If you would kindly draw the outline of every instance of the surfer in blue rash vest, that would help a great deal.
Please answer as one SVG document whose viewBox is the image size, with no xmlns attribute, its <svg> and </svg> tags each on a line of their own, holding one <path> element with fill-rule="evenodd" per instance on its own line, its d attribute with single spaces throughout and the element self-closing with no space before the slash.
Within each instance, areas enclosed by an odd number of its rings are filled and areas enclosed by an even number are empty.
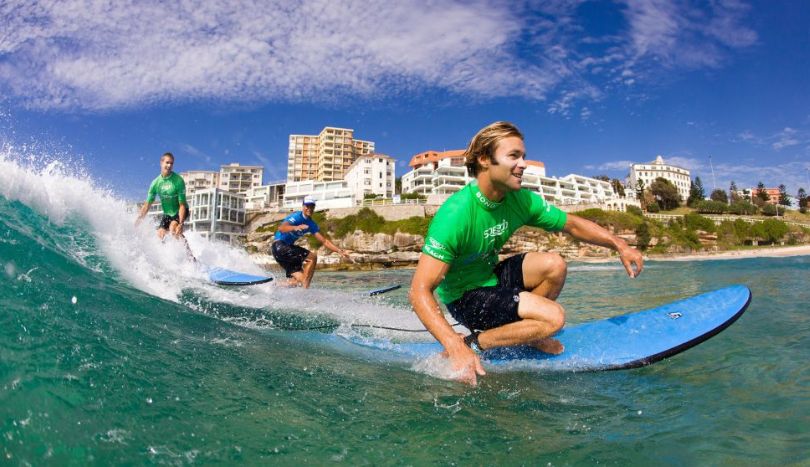
<svg viewBox="0 0 810 467">
<path fill-rule="evenodd" d="M 643 262 L 641 254 L 622 239 L 594 223 L 572 214 L 568 214 L 549 204 L 539 195 L 521 187 L 523 172 L 527 166 L 523 136 L 515 126 L 507 122 L 496 122 L 478 131 L 465 152 L 465 164 L 475 180 L 449 198 L 441 207 L 431 222 L 413 279 L 409 296 L 415 312 L 430 333 L 441 343 L 458 379 L 474 385 L 478 376 L 485 373 L 477 352 L 497 347 L 531 345 L 544 352 L 558 354 L 564 350 L 562 344 L 552 337 L 565 324 L 565 310 L 556 300 L 563 287 L 567 273 L 566 262 L 557 253 L 537 252 L 515 255 L 498 263 L 498 253 L 513 233 L 525 224 L 549 231 L 564 231 L 579 240 L 616 250 L 628 276 L 634 277 L 641 273 Z M 446 319 L 433 295 L 435 290 L 453 317 L 472 331 L 467 337 L 456 332 Z"/>
<path fill-rule="evenodd" d="M 312 218 L 316 206 L 315 199 L 310 195 L 304 197 L 302 211 L 297 211 L 286 217 L 279 227 L 275 234 L 273 243 L 271 247 L 271 253 L 276 261 L 285 271 L 290 286 L 301 286 L 305 288 L 309 288 L 317 262 L 317 254 L 294 244 L 297 240 L 307 234 L 312 234 L 319 242 L 332 251 L 337 253 L 350 262 L 354 263 L 348 253 L 336 246 L 320 232 L 319 226 Z"/>
</svg>

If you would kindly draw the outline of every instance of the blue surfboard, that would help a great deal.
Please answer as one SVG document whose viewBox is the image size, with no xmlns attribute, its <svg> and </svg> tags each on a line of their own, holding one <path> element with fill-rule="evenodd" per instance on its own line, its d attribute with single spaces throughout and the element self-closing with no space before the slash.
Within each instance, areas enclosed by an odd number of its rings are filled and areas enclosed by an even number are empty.
<svg viewBox="0 0 810 467">
<path fill-rule="evenodd" d="M 527 346 L 493 349 L 482 353 L 484 363 L 493 366 L 519 365 L 524 362 L 533 368 L 558 371 L 591 371 L 624 369 L 645 366 L 675 355 L 703 342 L 727 328 L 743 314 L 751 300 L 751 292 L 745 285 L 735 285 L 671 303 L 655 308 L 564 328 L 555 337 L 565 345 L 565 351 L 559 355 L 550 355 Z M 422 343 L 400 343 L 356 337 L 351 339 L 354 343 L 367 347 L 372 347 L 410 357 L 424 358 L 442 351 L 442 346 L 438 342 Z"/>
<path fill-rule="evenodd" d="M 208 269 L 208 275 L 209 279 L 216 284 L 226 286 L 240 286 L 253 285 L 265 283 L 273 280 L 272 277 L 247 274 L 226 269 L 217 267 L 212 267 Z"/>
</svg>

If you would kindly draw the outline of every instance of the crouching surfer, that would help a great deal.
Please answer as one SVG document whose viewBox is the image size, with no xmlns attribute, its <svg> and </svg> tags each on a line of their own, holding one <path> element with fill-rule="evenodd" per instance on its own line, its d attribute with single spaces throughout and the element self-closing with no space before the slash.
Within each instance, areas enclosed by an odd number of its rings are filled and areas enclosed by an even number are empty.
<svg viewBox="0 0 810 467">
<path fill-rule="evenodd" d="M 629 277 L 636 277 L 643 269 L 643 256 L 620 238 L 594 223 L 563 211 L 546 202 L 542 196 L 521 187 L 523 172 L 527 166 L 523 134 L 509 122 L 496 122 L 478 131 L 465 152 L 465 164 L 475 180 L 449 198 L 438 211 L 431 223 L 413 279 L 409 297 L 416 314 L 428 330 L 443 346 L 458 379 L 473 385 L 485 373 L 478 354 L 482 350 L 506 346 L 531 345 L 544 352 L 558 354 L 564 350 L 562 344 L 552 337 L 565 324 L 565 310 L 556 300 L 562 290 L 567 274 L 566 262 L 559 255 L 546 252 L 519 254 L 498 262 L 498 253 L 513 233 L 525 224 L 553 232 L 563 231 L 582 241 L 615 249 Z M 433 294 L 434 289 L 454 319 L 472 331 L 467 337 L 456 333 L 443 314 Z"/>
</svg>

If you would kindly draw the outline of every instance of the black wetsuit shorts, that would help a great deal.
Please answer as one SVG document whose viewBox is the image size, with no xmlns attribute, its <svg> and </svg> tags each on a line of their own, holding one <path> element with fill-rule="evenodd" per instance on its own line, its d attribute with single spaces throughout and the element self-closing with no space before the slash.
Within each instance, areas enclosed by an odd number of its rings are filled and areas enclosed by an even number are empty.
<svg viewBox="0 0 810 467">
<path fill-rule="evenodd" d="M 272 255 L 276 261 L 286 271 L 286 277 L 292 277 L 292 273 L 303 271 L 303 263 L 310 253 L 307 249 L 298 246 L 293 244 L 291 245 L 281 241 L 274 241 L 271 247 L 271 251 Z"/>
<path fill-rule="evenodd" d="M 523 261 L 526 253 L 514 255 L 500 262 L 493 271 L 499 280 L 497 286 L 482 287 L 468 291 L 459 299 L 447 305 L 448 310 L 454 319 L 472 331 L 480 331 L 498 327 L 521 320 L 518 314 L 519 294 L 525 290 L 522 267 Z"/>
</svg>

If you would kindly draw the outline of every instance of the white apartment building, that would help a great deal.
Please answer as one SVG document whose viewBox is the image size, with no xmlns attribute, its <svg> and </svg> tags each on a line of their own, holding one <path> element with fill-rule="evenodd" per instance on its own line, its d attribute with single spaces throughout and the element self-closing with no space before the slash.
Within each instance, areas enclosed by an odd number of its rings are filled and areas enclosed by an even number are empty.
<svg viewBox="0 0 810 467">
<path fill-rule="evenodd" d="M 345 178 L 348 187 L 353 191 L 354 200 L 362 200 L 367 194 L 373 194 L 383 198 L 392 198 L 394 193 L 395 184 L 395 159 L 389 156 L 381 154 L 372 154 L 357 158 L 348 169 Z"/>
<path fill-rule="evenodd" d="M 663 178 L 671 182 L 678 190 L 683 202 L 685 202 L 689 197 L 691 178 L 689 170 L 679 167 L 671 165 L 665 163 L 662 156 L 658 155 L 655 161 L 646 163 L 632 164 L 630 170 L 628 181 L 628 189 L 635 191 L 637 188 L 639 179 L 643 182 L 645 189 L 649 187 L 659 177 Z"/>
<path fill-rule="evenodd" d="M 433 194 L 442 195 L 451 194 L 457 192 L 472 179 L 469 175 L 464 164 L 463 150 L 440 151 L 427 151 L 414 155 L 409 164 L 413 169 L 401 177 L 402 193 L 417 193 L 424 196 Z"/>
<path fill-rule="evenodd" d="M 179 174 L 184 180 L 186 187 L 186 194 L 189 196 L 198 190 L 212 188 L 219 186 L 220 173 L 213 171 L 187 171 Z"/>
<path fill-rule="evenodd" d="M 571 174 L 561 178 L 547 177 L 543 162 L 527 161 L 528 165 L 523 174 L 522 186 L 541 195 L 548 201 L 556 205 L 601 204 L 610 209 L 625 211 L 627 204 L 638 205 L 637 201 L 631 199 L 629 202 L 617 195 L 609 182 L 579 175 Z M 430 151 L 414 156 L 410 165 L 415 168 L 402 176 L 402 193 L 418 193 L 425 196 L 434 195 L 448 195 L 459 191 L 474 178 L 469 175 L 461 157 L 462 151 L 448 151 L 444 153 Z"/>
<path fill-rule="evenodd" d="M 306 180 L 308 181 L 287 182 L 283 199 L 282 210 L 289 211 L 299 210 L 302 206 L 304 197 L 308 195 L 313 196 L 316 200 L 316 210 L 351 207 L 355 205 L 355 200 L 353 191 L 344 180 L 334 181 L 322 181 Z"/>
<path fill-rule="evenodd" d="M 307 180 L 324 181 L 330 181 L 343 180 L 350 166 L 358 157 L 374 153 L 375 143 L 354 138 L 353 129 L 348 129 L 332 127 L 326 127 L 317 135 L 289 135 L 287 182 L 295 182 Z"/>
<path fill-rule="evenodd" d="M 248 189 L 261 186 L 262 184 L 263 170 L 263 166 L 242 166 L 238 162 L 220 166 L 218 189 L 233 193 L 246 194 Z"/>
<path fill-rule="evenodd" d="M 224 191 L 217 188 L 199 189 L 188 198 L 191 213 L 189 222 L 190 230 L 198 233 L 205 239 L 225 241 L 232 243 L 236 243 L 239 236 L 244 235 L 245 217 L 245 195 Z"/>
<path fill-rule="evenodd" d="M 246 210 L 258 210 L 280 208 L 282 203 L 286 184 L 284 181 L 277 181 L 269 184 L 248 189 L 245 195 L 246 199 Z"/>
</svg>

